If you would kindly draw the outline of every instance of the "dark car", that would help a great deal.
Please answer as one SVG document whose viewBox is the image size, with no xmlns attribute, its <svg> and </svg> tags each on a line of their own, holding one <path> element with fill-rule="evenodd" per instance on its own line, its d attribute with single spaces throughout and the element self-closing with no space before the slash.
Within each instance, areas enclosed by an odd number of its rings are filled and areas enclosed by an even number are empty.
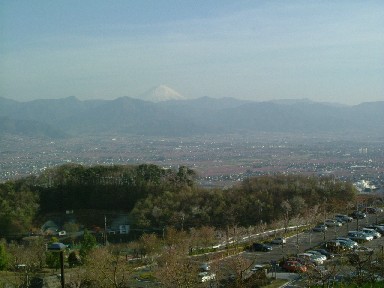
<svg viewBox="0 0 384 288">
<path fill-rule="evenodd" d="M 364 210 L 364 212 L 370 214 L 374 214 L 378 213 L 378 209 L 374 207 L 366 207 Z"/>
<path fill-rule="evenodd" d="M 355 211 L 349 215 L 351 216 L 351 217 L 355 219 L 362 219 L 366 218 L 366 214 L 363 212 L 359 211 Z"/>
<path fill-rule="evenodd" d="M 323 232 L 327 230 L 328 228 L 326 225 L 322 224 L 321 225 L 317 225 L 317 226 L 313 228 L 313 231 L 318 232 Z"/>
<path fill-rule="evenodd" d="M 346 248 L 344 246 L 340 245 L 340 242 L 336 240 L 330 240 L 323 243 L 323 249 L 324 249 L 332 253 L 336 253 L 337 254 L 346 250 Z"/>
<path fill-rule="evenodd" d="M 315 251 L 317 251 L 327 257 L 327 259 L 329 259 L 334 258 L 334 254 L 329 252 L 330 251 L 328 251 L 324 249 L 315 249 Z"/>
<path fill-rule="evenodd" d="M 267 245 L 262 243 L 253 243 L 251 247 L 251 250 L 254 251 L 260 251 L 267 252 L 272 250 L 272 246 Z"/>
<path fill-rule="evenodd" d="M 382 234 L 384 234 L 384 225 L 368 225 L 370 226 L 365 226 L 365 228 L 373 229 Z"/>
</svg>

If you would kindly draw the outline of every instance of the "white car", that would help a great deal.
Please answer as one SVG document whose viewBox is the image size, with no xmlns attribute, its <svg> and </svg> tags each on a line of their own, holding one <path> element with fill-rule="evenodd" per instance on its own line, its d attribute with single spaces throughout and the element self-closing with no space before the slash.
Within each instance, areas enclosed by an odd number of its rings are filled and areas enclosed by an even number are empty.
<svg viewBox="0 0 384 288">
<path fill-rule="evenodd" d="M 367 228 L 363 228 L 361 231 L 366 234 L 372 236 L 376 239 L 381 237 L 381 234 L 375 230 L 373 229 Z"/>
<path fill-rule="evenodd" d="M 312 263 L 316 265 L 321 265 L 325 262 L 321 258 L 315 255 L 308 253 L 300 253 L 296 255 L 298 256 L 297 257 L 304 260 Z"/>
<path fill-rule="evenodd" d="M 267 269 L 265 265 L 257 264 L 251 269 L 252 272 L 256 272 L 263 271 Z"/>
<path fill-rule="evenodd" d="M 304 253 L 308 253 L 316 256 L 324 261 L 327 260 L 327 257 L 319 252 L 317 251 L 311 250 L 309 250 Z"/>
<path fill-rule="evenodd" d="M 352 239 L 352 240 L 360 242 L 365 241 L 369 241 L 373 240 L 373 236 L 372 236 L 360 231 L 349 231 L 348 234 L 348 238 Z"/>
<path fill-rule="evenodd" d="M 346 241 L 352 245 L 353 247 L 357 247 L 358 245 L 359 244 L 355 241 L 349 238 L 343 237 L 337 237 L 336 240 L 341 240 Z"/>
<path fill-rule="evenodd" d="M 199 273 L 200 280 L 201 282 L 205 282 L 213 280 L 216 278 L 216 274 L 214 273 L 213 273 L 206 271 L 207 272 L 203 272 Z"/>
<path fill-rule="evenodd" d="M 280 238 L 276 238 L 270 242 L 273 244 L 284 244 L 286 243 L 286 239 L 282 237 L 278 237 Z"/>
<path fill-rule="evenodd" d="M 337 220 L 332 219 L 328 219 L 326 220 L 325 220 L 324 224 L 328 226 L 342 226 L 342 223 L 337 221 Z"/>
</svg>

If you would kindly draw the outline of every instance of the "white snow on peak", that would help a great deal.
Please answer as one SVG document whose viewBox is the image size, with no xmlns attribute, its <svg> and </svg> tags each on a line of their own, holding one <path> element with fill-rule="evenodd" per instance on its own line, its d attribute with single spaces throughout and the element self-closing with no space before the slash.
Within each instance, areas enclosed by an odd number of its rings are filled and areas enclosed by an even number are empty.
<svg viewBox="0 0 384 288">
<path fill-rule="evenodd" d="M 140 99 L 153 102 L 158 102 L 172 100 L 184 100 L 187 98 L 182 95 L 173 89 L 165 85 L 160 85 L 143 94 L 139 97 Z"/>
</svg>

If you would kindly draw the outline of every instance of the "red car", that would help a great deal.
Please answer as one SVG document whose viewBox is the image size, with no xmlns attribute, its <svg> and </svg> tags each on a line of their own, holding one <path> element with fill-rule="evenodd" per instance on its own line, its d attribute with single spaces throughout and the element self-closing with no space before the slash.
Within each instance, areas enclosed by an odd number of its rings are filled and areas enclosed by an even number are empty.
<svg viewBox="0 0 384 288">
<path fill-rule="evenodd" d="M 297 261 L 293 261 L 287 260 L 289 261 L 284 262 L 283 266 L 281 267 L 285 270 L 289 272 L 296 272 L 303 273 L 307 271 L 307 267 L 299 262 Z"/>
</svg>

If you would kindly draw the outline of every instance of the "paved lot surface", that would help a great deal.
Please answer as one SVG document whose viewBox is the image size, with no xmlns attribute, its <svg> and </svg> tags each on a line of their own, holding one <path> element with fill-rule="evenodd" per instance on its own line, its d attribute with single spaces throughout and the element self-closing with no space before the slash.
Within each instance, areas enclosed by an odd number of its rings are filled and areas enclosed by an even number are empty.
<svg viewBox="0 0 384 288">
<path fill-rule="evenodd" d="M 280 245 L 273 245 L 273 250 L 269 252 L 244 252 L 244 256 L 258 264 L 269 263 L 272 261 L 276 261 L 290 255 L 307 250 L 324 242 L 324 240 L 330 240 L 339 237 L 346 237 L 348 231 L 356 230 L 370 224 L 380 223 L 384 221 L 384 213 L 367 215 L 367 218 L 359 221 L 353 220 L 352 222 L 336 228 L 329 228 L 325 234 L 321 232 L 314 232 L 310 230 L 300 233 L 288 238 L 287 242 L 284 246 Z M 306 283 L 299 277 L 295 276 L 291 273 L 281 272 L 281 271 L 276 274 L 270 276 L 276 276 L 277 278 L 290 280 L 289 284 L 288 284 L 283 287 L 306 287 Z M 376 252 L 384 254 L 384 234 L 383 237 L 361 244 L 372 249 Z"/>
<path fill-rule="evenodd" d="M 273 250 L 269 252 L 244 252 L 245 257 L 252 260 L 259 264 L 268 263 L 275 261 L 293 254 L 307 250 L 312 247 L 319 245 L 325 241 L 323 240 L 330 240 L 339 237 L 346 237 L 348 231 L 354 230 L 358 230 L 357 223 L 360 229 L 366 225 L 376 223 L 376 216 L 378 224 L 379 223 L 384 221 L 384 213 L 379 214 L 368 214 L 366 219 L 360 220 L 354 220 L 351 222 L 340 227 L 330 227 L 325 234 L 322 232 L 314 232 L 310 230 L 298 234 L 288 238 L 286 244 L 282 245 L 273 245 Z M 381 251 L 384 244 L 384 237 L 379 238 L 362 245 L 375 249 L 373 250 Z"/>
</svg>

